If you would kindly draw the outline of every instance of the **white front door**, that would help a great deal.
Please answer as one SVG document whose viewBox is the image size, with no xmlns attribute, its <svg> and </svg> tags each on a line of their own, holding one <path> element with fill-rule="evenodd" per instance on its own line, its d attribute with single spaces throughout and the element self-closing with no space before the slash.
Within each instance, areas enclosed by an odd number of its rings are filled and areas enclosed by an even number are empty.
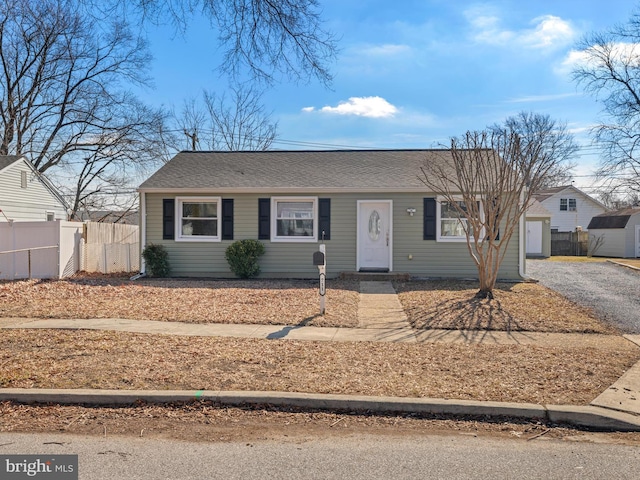
<svg viewBox="0 0 640 480">
<path fill-rule="evenodd" d="M 526 254 L 542 254 L 542 221 L 527 221 L 526 224 L 527 231 L 526 244 Z"/>
<path fill-rule="evenodd" d="M 640 225 L 636 225 L 636 255 L 635 253 L 636 258 L 640 258 Z"/>
<path fill-rule="evenodd" d="M 358 224 L 357 237 L 358 248 L 357 267 L 359 271 L 391 271 L 392 267 L 391 253 L 392 249 L 392 200 L 358 201 L 358 209 L 357 220 Z"/>
</svg>

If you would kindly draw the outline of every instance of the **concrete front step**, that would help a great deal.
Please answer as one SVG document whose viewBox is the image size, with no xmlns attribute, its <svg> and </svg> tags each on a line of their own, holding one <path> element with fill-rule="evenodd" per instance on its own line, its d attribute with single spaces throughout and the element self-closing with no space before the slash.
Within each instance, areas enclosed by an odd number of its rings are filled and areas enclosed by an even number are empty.
<svg viewBox="0 0 640 480">
<path fill-rule="evenodd" d="M 395 280 L 400 281 L 408 281 L 411 279 L 411 275 L 407 273 L 383 272 L 341 272 L 338 278 L 345 279 L 352 279 L 364 281 L 375 281 L 386 282 Z"/>
</svg>

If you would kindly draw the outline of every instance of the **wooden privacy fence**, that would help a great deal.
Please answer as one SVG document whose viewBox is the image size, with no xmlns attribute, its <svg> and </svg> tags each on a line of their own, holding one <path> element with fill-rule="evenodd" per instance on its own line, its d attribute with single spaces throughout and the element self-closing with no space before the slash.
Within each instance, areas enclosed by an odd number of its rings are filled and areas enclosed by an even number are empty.
<svg viewBox="0 0 640 480">
<path fill-rule="evenodd" d="M 589 234 L 585 231 L 579 231 L 575 232 L 551 232 L 551 256 L 586 256 L 588 250 Z"/>
<path fill-rule="evenodd" d="M 140 270 L 139 227 L 135 225 L 130 225 L 109 223 L 85 222 L 83 230 L 82 270 L 88 272 L 112 273 L 123 272 L 136 272 Z"/>
</svg>

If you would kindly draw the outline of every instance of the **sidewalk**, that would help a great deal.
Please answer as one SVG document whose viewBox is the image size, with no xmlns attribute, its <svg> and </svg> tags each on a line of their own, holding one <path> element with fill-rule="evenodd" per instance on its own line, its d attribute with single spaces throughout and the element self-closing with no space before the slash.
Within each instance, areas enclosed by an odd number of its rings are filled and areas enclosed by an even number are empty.
<svg viewBox="0 0 640 480">
<path fill-rule="evenodd" d="M 542 419 L 554 423 L 564 423 L 605 430 L 640 431 L 640 362 L 630 369 L 614 384 L 587 406 L 544 405 L 418 398 L 376 397 L 275 392 L 171 391 L 52 390 L 18 389 L 0 389 L 0 401 L 79 404 L 85 403 L 98 405 L 129 404 L 139 400 L 160 403 L 196 400 L 208 400 L 227 405 L 268 404 L 316 409 L 365 410 L 376 412 L 407 412 L 458 415 L 506 416 L 528 419 Z M 577 339 L 594 348 L 602 348 L 597 341 L 605 335 L 557 334 L 529 332 L 431 330 L 416 332 L 409 325 L 394 290 L 389 282 L 362 281 L 358 314 L 359 328 L 326 328 L 307 326 L 216 324 L 196 324 L 118 319 L 46 319 L 0 318 L 0 328 L 54 329 L 91 329 L 169 335 L 205 336 L 345 342 L 363 341 L 378 342 L 421 342 L 516 344 L 539 344 L 561 346 Z M 626 335 L 627 339 L 640 347 L 640 335 Z"/>
</svg>

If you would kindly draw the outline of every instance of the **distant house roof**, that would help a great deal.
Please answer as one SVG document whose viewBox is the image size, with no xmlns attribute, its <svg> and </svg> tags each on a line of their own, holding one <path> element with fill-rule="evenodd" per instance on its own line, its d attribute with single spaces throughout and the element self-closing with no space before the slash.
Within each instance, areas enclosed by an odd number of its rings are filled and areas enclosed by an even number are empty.
<svg viewBox="0 0 640 480">
<path fill-rule="evenodd" d="M 552 213 L 547 209 L 536 199 L 532 199 L 530 206 L 527 208 L 526 215 L 528 217 L 551 217 Z"/>
<path fill-rule="evenodd" d="M 542 202 L 555 194 L 560 192 L 570 187 L 570 186 L 565 186 L 553 187 L 542 190 L 535 192 L 533 196 L 538 202 Z"/>
<path fill-rule="evenodd" d="M 588 226 L 588 230 L 595 229 L 618 229 L 625 228 L 631 216 L 635 214 L 640 214 L 640 208 L 628 208 L 604 213 L 593 217 Z"/>
<path fill-rule="evenodd" d="M 608 209 L 604 204 L 585 193 L 572 185 L 563 185 L 565 186 L 552 187 L 535 192 L 533 196 L 538 202 L 543 202 L 553 196 L 566 190 L 570 190 L 575 194 L 579 194 L 590 201 L 606 210 Z"/>
<path fill-rule="evenodd" d="M 246 152 L 181 152 L 138 187 L 140 191 L 196 190 L 277 191 L 313 190 L 318 191 L 423 191 L 428 189 L 421 180 L 423 166 L 428 162 L 439 162 L 453 173 L 451 152 L 447 150 L 333 150 L 329 151 L 268 151 Z"/>
</svg>

